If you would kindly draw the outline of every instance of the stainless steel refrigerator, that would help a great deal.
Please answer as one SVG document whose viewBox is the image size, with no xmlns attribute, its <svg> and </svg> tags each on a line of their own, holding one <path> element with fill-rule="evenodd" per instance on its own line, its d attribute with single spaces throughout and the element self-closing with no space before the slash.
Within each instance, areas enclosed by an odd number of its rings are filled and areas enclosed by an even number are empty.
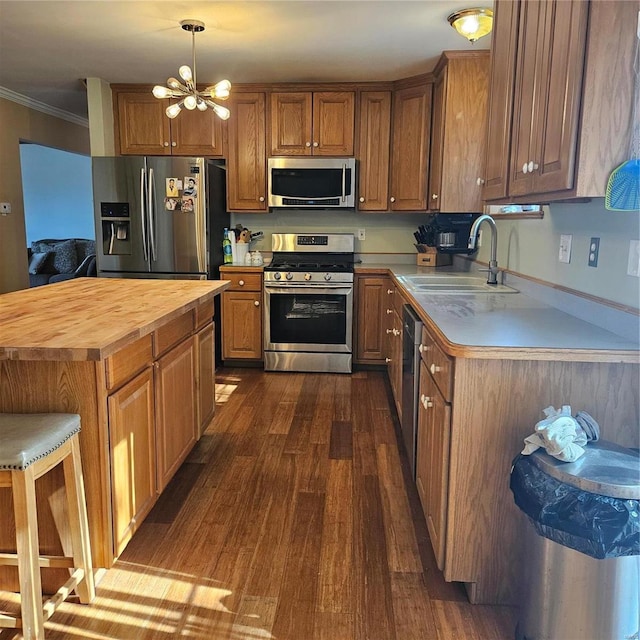
<svg viewBox="0 0 640 640">
<path fill-rule="evenodd" d="M 218 268 L 223 263 L 222 244 L 224 228 L 229 226 L 230 220 L 226 207 L 224 164 L 220 161 L 186 157 L 95 157 L 92 161 L 96 238 L 97 268 L 99 277 L 187 279 L 215 279 L 219 277 Z"/>
</svg>

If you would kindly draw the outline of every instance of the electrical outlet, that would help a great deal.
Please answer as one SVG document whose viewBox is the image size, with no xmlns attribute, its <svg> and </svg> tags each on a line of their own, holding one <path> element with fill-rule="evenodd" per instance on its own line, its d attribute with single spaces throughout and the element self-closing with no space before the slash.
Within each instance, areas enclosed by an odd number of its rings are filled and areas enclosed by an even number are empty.
<svg viewBox="0 0 640 640">
<path fill-rule="evenodd" d="M 636 240 L 631 240 L 629 246 L 628 262 L 627 275 L 638 277 L 640 277 L 640 241 Z"/>
<path fill-rule="evenodd" d="M 0 214 L 5 215 L 10 214 L 11 212 L 11 203 L 7 202 L 0 202 Z"/>
<path fill-rule="evenodd" d="M 364 229 L 358 229 L 357 232 L 357 239 L 360 241 L 364 241 L 366 236 L 366 230 Z"/>
<path fill-rule="evenodd" d="M 596 237 L 592 237 L 590 241 L 589 250 L 588 262 L 588 266 L 593 267 L 597 267 L 598 263 L 599 247 L 600 238 Z"/>
<path fill-rule="evenodd" d="M 571 251 L 572 235 L 564 234 L 560 236 L 559 261 L 563 263 L 570 263 Z"/>
</svg>

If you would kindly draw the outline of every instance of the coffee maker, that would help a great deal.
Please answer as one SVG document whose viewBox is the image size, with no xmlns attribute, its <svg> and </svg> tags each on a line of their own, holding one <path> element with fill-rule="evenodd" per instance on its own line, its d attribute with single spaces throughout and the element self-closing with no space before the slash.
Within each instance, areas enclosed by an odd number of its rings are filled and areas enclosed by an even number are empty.
<svg viewBox="0 0 640 640">
<path fill-rule="evenodd" d="M 468 241 L 473 223 L 481 214 L 477 213 L 439 213 L 431 215 L 427 223 L 419 228 L 423 244 L 435 247 L 439 253 L 453 254 L 454 253 L 471 254 L 476 251 L 468 249 Z"/>
</svg>

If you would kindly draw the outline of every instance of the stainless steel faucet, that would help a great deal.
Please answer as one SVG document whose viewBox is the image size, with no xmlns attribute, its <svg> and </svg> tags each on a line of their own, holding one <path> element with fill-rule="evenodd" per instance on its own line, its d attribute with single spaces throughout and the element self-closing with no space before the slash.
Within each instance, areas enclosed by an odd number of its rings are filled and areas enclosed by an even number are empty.
<svg viewBox="0 0 640 640">
<path fill-rule="evenodd" d="M 491 230 L 491 237 L 490 258 L 488 272 L 487 284 L 498 284 L 497 279 L 497 275 L 499 271 L 497 264 L 497 228 L 495 222 L 491 216 L 484 214 L 475 220 L 471 228 L 468 243 L 468 248 L 472 250 L 476 250 L 478 232 L 480 225 L 485 221 L 489 223 Z"/>
</svg>

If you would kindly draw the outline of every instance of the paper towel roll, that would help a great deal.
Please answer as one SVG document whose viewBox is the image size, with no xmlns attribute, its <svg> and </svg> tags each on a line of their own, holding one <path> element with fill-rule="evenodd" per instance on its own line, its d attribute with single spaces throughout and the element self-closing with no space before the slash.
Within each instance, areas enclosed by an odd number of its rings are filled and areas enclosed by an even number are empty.
<svg viewBox="0 0 640 640">
<path fill-rule="evenodd" d="M 235 232 L 232 228 L 229 231 L 229 237 L 231 245 L 232 253 L 232 263 L 237 263 L 237 256 L 236 241 Z"/>
</svg>

